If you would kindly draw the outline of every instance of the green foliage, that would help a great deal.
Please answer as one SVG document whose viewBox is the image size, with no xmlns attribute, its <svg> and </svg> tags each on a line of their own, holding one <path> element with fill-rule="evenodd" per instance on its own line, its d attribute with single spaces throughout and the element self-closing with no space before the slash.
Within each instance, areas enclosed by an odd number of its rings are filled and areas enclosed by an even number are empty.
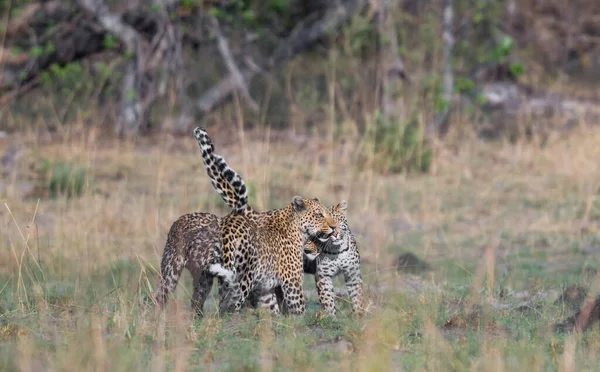
<svg viewBox="0 0 600 372">
<path fill-rule="evenodd" d="M 97 104 L 97 99 L 102 97 L 114 97 L 119 88 L 117 83 L 121 74 L 113 69 L 116 64 L 109 64 L 99 61 L 92 64 L 78 61 L 63 65 L 53 64 L 45 71 L 40 73 L 41 85 L 48 96 L 53 102 L 54 106 L 59 108 L 58 113 L 58 119 L 63 122 L 73 120 L 76 116 L 80 118 L 86 115 L 87 108 Z M 53 46 L 49 44 L 45 46 L 45 51 L 52 50 Z"/>
<path fill-rule="evenodd" d="M 460 93 L 468 93 L 472 92 L 475 87 L 474 82 L 469 78 L 465 77 L 457 76 L 455 80 L 455 92 Z"/>
<path fill-rule="evenodd" d="M 72 89 L 79 89 L 82 85 L 81 77 L 82 71 L 82 67 L 80 63 L 76 62 L 72 62 L 62 66 L 55 64 L 50 65 L 49 71 L 43 72 L 41 76 L 44 84 L 49 86 L 58 83 L 66 86 Z"/>
<path fill-rule="evenodd" d="M 289 31 L 296 26 L 299 18 L 298 7 L 294 7 L 291 0 L 272 0 L 262 1 L 240 0 L 230 0 L 225 5 L 211 6 L 208 10 L 209 14 L 222 21 L 250 31 L 261 33 L 265 30 L 269 29 L 278 32 L 282 30 Z"/>
<path fill-rule="evenodd" d="M 514 74 L 517 78 L 523 75 L 524 73 L 524 68 L 522 64 L 520 63 L 511 63 L 509 67 L 512 74 Z"/>
<path fill-rule="evenodd" d="M 40 46 L 36 46 L 32 48 L 30 52 L 32 56 L 37 58 L 43 55 L 43 50 Z"/>
<path fill-rule="evenodd" d="M 404 123 L 391 122 L 379 114 L 375 121 L 375 125 L 370 128 L 367 133 L 368 141 L 374 149 L 374 161 L 373 165 L 378 171 L 383 172 L 399 173 L 405 171 L 413 171 L 428 172 L 431 165 L 433 154 L 432 149 L 429 144 L 425 141 L 422 129 L 417 120 L 410 120 Z"/>
<path fill-rule="evenodd" d="M 110 34 L 106 34 L 104 38 L 103 43 L 104 47 L 108 49 L 113 49 L 117 48 L 119 43 L 115 36 Z"/>
<path fill-rule="evenodd" d="M 198 5 L 202 5 L 202 0 L 182 0 L 182 5 L 188 7 L 192 7 Z"/>
<path fill-rule="evenodd" d="M 58 161 L 54 162 L 44 157 L 38 171 L 41 176 L 43 190 L 47 191 L 50 196 L 55 197 L 61 195 L 66 195 L 67 197 L 80 196 L 85 192 L 88 177 L 87 170 L 64 161 Z"/>
<path fill-rule="evenodd" d="M 35 46 L 30 49 L 30 55 L 35 58 L 39 58 L 43 56 L 48 55 L 54 52 L 55 48 L 54 44 L 50 41 L 49 41 L 44 45 L 37 45 Z"/>
<path fill-rule="evenodd" d="M 137 98 L 138 94 L 136 91 L 132 90 L 127 92 L 127 99 L 133 101 L 131 100 L 135 100 Z"/>
<path fill-rule="evenodd" d="M 501 2 L 493 2 L 477 0 L 475 1 L 461 1 L 457 3 L 456 14 L 471 14 L 471 30 L 467 38 L 460 40 L 455 46 L 455 56 L 467 62 L 467 66 L 471 67 L 488 63 L 509 63 L 509 67 L 512 73 L 517 77 L 521 76 L 524 72 L 524 66 L 520 63 L 516 63 L 511 61 L 510 57 L 516 46 L 513 38 L 503 32 L 501 24 L 503 13 L 503 6 Z"/>
<path fill-rule="evenodd" d="M 161 10 L 162 10 L 162 5 L 160 4 L 154 4 L 150 5 L 150 8 L 149 8 L 151 12 L 157 12 Z"/>
<path fill-rule="evenodd" d="M 365 17 L 356 17 L 355 21 L 353 22 L 352 26 L 349 30 L 347 37 L 350 43 L 352 52 L 358 52 L 362 50 L 366 47 L 373 46 L 374 42 L 376 39 L 375 30 L 369 20 Z"/>
<path fill-rule="evenodd" d="M 289 6 L 290 0 L 270 0 L 269 4 L 270 4 L 271 9 L 278 11 L 283 11 Z"/>
</svg>

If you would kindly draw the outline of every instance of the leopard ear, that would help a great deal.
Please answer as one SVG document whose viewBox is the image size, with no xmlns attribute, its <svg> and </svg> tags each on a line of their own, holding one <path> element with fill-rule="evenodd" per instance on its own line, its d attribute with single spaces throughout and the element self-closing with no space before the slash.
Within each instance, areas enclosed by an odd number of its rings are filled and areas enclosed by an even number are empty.
<svg viewBox="0 0 600 372">
<path fill-rule="evenodd" d="M 320 202 L 319 198 L 317 197 L 316 197 L 312 199 L 315 200 L 313 201 Z"/>
<path fill-rule="evenodd" d="M 347 204 L 346 200 L 343 200 L 335 207 L 339 210 L 343 212 L 345 212 L 347 208 Z"/>
<path fill-rule="evenodd" d="M 294 210 L 298 212 L 301 212 L 306 210 L 306 206 L 303 198 L 299 196 L 294 196 L 292 203 Z"/>
</svg>

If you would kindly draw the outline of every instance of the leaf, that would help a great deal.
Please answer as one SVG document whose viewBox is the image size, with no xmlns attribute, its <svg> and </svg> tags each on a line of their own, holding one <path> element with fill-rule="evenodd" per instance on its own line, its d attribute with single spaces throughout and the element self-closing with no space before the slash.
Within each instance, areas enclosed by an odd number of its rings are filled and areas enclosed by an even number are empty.
<svg viewBox="0 0 600 372">
<path fill-rule="evenodd" d="M 36 58 L 37 58 L 42 56 L 44 51 L 43 51 L 42 47 L 38 46 L 36 46 L 31 49 L 31 55 Z"/>
<path fill-rule="evenodd" d="M 501 41 L 500 46 L 501 54 L 504 56 L 508 56 L 510 53 L 514 45 L 514 40 L 509 36 L 505 36 Z"/>
<path fill-rule="evenodd" d="M 510 64 L 509 68 L 510 70 L 517 78 L 523 75 L 524 73 L 524 68 L 522 64 L 520 63 L 513 63 L 515 64 Z"/>
</svg>

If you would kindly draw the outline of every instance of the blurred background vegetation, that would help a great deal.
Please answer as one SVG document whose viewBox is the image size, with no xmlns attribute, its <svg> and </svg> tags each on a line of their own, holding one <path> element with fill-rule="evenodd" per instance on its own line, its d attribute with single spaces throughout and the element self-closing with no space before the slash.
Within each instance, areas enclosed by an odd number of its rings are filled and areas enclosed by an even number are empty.
<svg viewBox="0 0 600 372">
<path fill-rule="evenodd" d="M 0 0 L 0 365 L 0 370 L 245 370 L 596 370 L 600 359 L 600 127 L 600 2 L 589 0 L 212 0 Z M 309 299 L 306 317 L 271 318 L 268 314 L 217 317 L 215 292 L 206 304 L 207 317 L 195 321 L 189 305 L 193 283 L 186 272 L 164 317 L 154 317 L 152 302 L 167 232 L 177 217 L 195 210 L 223 215 L 229 212 L 207 178 L 191 130 L 198 125 L 206 126 L 218 150 L 248 183 L 251 204 L 259 211 L 283 207 L 295 194 L 320 198 L 326 205 L 348 200 L 348 220 L 360 248 L 368 311 L 362 320 L 351 319 L 344 295 L 340 293 L 338 319 L 320 317 L 313 277 L 306 274 L 304 290 Z"/>
<path fill-rule="evenodd" d="M 364 146 L 375 146 L 375 161 L 383 172 L 430 168 L 431 138 L 443 136 L 451 129 L 473 130 L 485 139 L 547 136 L 549 129 L 564 131 L 579 125 L 583 118 L 599 118 L 596 83 L 600 77 L 600 6 L 594 1 L 569 1 L 421 0 L 339 0 L 335 1 L 253 0 L 141 0 L 122 2 L 106 0 L 0 1 L 3 13 L 0 94 L 0 130 L 11 131 L 28 128 L 59 134 L 75 122 L 127 137 L 159 133 L 188 134 L 193 125 L 263 126 L 337 137 L 365 137 Z"/>
</svg>

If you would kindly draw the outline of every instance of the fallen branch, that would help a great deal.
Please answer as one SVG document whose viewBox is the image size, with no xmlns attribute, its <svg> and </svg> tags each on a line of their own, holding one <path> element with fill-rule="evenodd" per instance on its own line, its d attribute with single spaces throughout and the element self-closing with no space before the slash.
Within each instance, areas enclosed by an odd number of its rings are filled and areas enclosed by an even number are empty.
<svg viewBox="0 0 600 372">
<path fill-rule="evenodd" d="M 219 105 L 232 93 L 237 89 L 237 78 L 230 74 L 202 95 L 198 101 L 196 107 L 202 112 L 208 112 L 214 110 Z M 245 82 L 250 82 L 256 74 L 255 70 L 244 66 L 240 71 L 241 76 Z"/>
<path fill-rule="evenodd" d="M 308 21 L 300 22 L 299 27 L 287 38 L 281 43 L 269 61 L 269 68 L 273 68 L 280 64 L 287 62 L 290 59 L 306 50 L 327 35 L 349 21 L 350 19 L 367 5 L 368 0 L 349 0 L 340 2 L 328 9 L 322 18 L 312 23 Z M 315 18 L 314 15 L 308 15 L 307 20 Z"/>
<path fill-rule="evenodd" d="M 250 94 L 244 77 L 239 70 L 234 60 L 227 40 L 223 35 L 220 29 L 218 21 L 214 16 L 209 16 L 210 31 L 217 40 L 217 44 L 219 51 L 225 62 L 235 85 L 233 90 L 240 90 L 250 108 L 255 112 L 259 112 L 259 106 L 252 98 Z"/>
<path fill-rule="evenodd" d="M 315 21 L 309 21 L 318 18 L 313 14 L 309 15 L 305 21 L 300 23 L 296 30 L 292 32 L 290 36 L 281 42 L 273 54 L 268 60 L 267 66 L 261 70 L 268 72 L 279 67 L 295 56 L 305 51 L 331 32 L 347 22 L 368 4 L 368 0 L 347 0 L 329 8 L 324 15 Z M 210 112 L 223 103 L 239 86 L 240 76 L 247 87 L 260 69 L 253 63 L 247 63 L 247 65 L 238 69 L 239 75 L 230 71 L 230 74 L 204 93 L 198 100 L 195 106 L 202 113 Z M 191 120 L 192 114 L 184 112 L 179 119 L 179 129 L 185 130 Z"/>
</svg>

